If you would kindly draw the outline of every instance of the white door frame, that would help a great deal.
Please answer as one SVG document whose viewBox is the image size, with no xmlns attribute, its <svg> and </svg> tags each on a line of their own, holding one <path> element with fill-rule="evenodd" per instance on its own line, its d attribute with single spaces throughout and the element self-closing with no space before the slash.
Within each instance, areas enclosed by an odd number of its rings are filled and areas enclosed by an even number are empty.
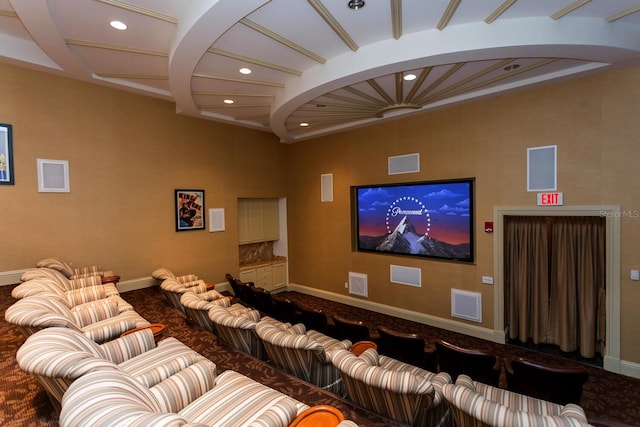
<svg viewBox="0 0 640 427">
<path fill-rule="evenodd" d="M 569 206 L 537 207 L 525 206 L 523 207 L 494 207 L 494 307 L 494 329 L 496 333 L 506 338 L 504 318 L 505 309 L 504 304 L 504 216 L 599 216 L 606 218 L 606 344 L 603 356 L 604 370 L 621 373 L 620 348 L 620 223 L 621 211 L 619 206 Z"/>
</svg>

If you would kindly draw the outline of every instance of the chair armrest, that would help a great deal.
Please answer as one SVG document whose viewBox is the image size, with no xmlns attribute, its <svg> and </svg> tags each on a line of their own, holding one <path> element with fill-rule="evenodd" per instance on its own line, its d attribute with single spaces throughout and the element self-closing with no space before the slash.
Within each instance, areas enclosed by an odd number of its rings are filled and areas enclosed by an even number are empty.
<svg viewBox="0 0 640 427">
<path fill-rule="evenodd" d="M 111 361 L 118 364 L 142 354 L 156 347 L 153 333 L 149 327 L 120 337 L 102 344 L 101 348 Z"/>
<path fill-rule="evenodd" d="M 105 300 L 100 300 L 79 307 L 75 310 L 70 311 L 72 318 L 76 323 L 81 328 L 100 321 L 114 317 L 118 315 L 118 308 L 116 302 Z"/>
<path fill-rule="evenodd" d="M 118 337 L 123 333 L 138 326 L 135 319 L 131 318 L 112 318 L 114 319 L 109 319 L 89 325 L 81 330 L 89 338 L 98 343 L 103 343 L 114 339 Z"/>
</svg>

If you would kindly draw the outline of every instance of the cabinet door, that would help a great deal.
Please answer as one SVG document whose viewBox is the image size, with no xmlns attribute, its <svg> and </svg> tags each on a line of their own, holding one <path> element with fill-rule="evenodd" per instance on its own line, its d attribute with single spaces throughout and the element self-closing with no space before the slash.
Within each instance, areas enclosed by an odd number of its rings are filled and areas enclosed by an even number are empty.
<svg viewBox="0 0 640 427">
<path fill-rule="evenodd" d="M 265 241 L 264 232 L 264 219 L 262 199 L 238 199 L 239 243 L 244 244 Z"/>
<path fill-rule="evenodd" d="M 286 285 L 286 263 L 280 263 L 272 265 L 272 274 L 273 288 L 275 288 Z"/>
<path fill-rule="evenodd" d="M 247 270 L 241 270 L 239 274 L 239 280 L 243 282 L 252 282 L 255 284 L 257 277 L 256 269 L 249 269 Z"/>
<path fill-rule="evenodd" d="M 262 202 L 263 226 L 264 234 L 263 236 L 265 241 L 272 241 L 279 240 L 279 199 L 263 199 Z"/>
</svg>

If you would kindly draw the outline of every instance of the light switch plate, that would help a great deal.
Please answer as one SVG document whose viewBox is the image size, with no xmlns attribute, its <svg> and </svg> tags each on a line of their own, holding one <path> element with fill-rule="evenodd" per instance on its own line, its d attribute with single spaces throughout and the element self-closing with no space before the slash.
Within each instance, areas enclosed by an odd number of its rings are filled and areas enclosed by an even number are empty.
<svg viewBox="0 0 640 427">
<path fill-rule="evenodd" d="M 482 283 L 485 284 L 493 284 L 493 277 L 489 276 L 482 276 Z"/>
<path fill-rule="evenodd" d="M 630 276 L 631 280 L 637 281 L 640 280 L 640 271 L 638 270 L 631 270 Z"/>
</svg>

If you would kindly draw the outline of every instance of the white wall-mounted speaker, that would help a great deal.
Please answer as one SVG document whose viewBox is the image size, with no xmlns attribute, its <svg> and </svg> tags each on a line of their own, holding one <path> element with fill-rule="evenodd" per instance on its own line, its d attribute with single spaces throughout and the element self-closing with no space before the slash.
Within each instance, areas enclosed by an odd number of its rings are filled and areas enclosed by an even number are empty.
<svg viewBox="0 0 640 427">
<path fill-rule="evenodd" d="M 37 159 L 38 187 L 38 192 L 70 192 L 69 175 L 69 161 L 63 160 Z"/>
<path fill-rule="evenodd" d="M 321 202 L 329 202 L 333 201 L 333 174 L 321 174 Z"/>
<path fill-rule="evenodd" d="M 368 297 L 368 275 L 360 273 L 349 272 L 349 294 L 365 297 Z"/>
<path fill-rule="evenodd" d="M 394 265 L 390 265 L 390 281 L 393 283 L 397 283 L 417 287 L 421 287 L 421 269 L 417 268 Z"/>
<path fill-rule="evenodd" d="M 420 158 L 419 153 L 414 153 L 405 155 L 395 156 L 388 157 L 388 174 L 391 175 L 398 174 L 420 172 Z"/>
<path fill-rule="evenodd" d="M 209 231 L 214 232 L 225 231 L 225 216 L 223 208 L 212 208 L 208 210 L 209 215 Z"/>
<path fill-rule="evenodd" d="M 481 323 L 482 321 L 482 296 L 480 293 L 467 291 L 456 289 L 451 289 L 451 316 Z"/>
<path fill-rule="evenodd" d="M 557 145 L 550 146 L 527 148 L 527 191 L 555 191 L 557 188 Z"/>
</svg>

